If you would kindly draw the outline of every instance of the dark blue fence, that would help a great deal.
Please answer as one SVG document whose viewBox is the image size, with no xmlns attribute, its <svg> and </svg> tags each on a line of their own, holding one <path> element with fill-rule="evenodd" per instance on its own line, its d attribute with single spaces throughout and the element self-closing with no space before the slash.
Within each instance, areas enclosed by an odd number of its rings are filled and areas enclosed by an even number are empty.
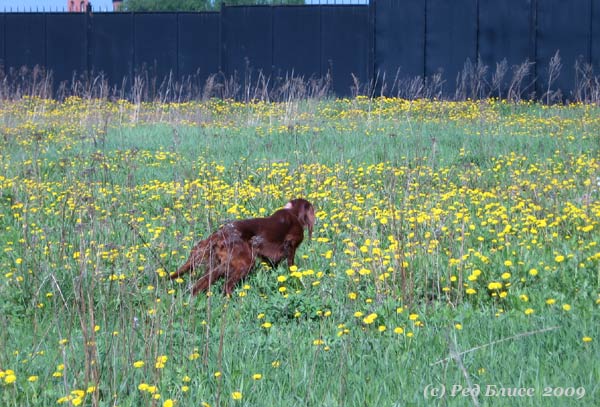
<svg viewBox="0 0 600 407">
<path fill-rule="evenodd" d="M 510 82 L 517 66 L 526 62 L 531 64 L 518 91 L 527 96 L 541 97 L 551 91 L 561 90 L 563 98 L 571 98 L 578 85 L 575 64 L 598 69 L 600 62 L 600 0 L 372 0 L 368 5 L 224 6 L 220 12 L 192 13 L 0 13 L 0 63 L 5 73 L 23 67 L 42 66 L 52 71 L 55 84 L 88 74 L 102 74 L 112 86 L 130 88 L 137 74 L 161 83 L 166 77 L 175 82 L 193 77 L 200 86 L 212 74 L 219 73 L 221 78 L 235 78 L 240 82 L 254 82 L 261 76 L 271 84 L 292 75 L 306 79 L 329 76 L 331 89 L 337 96 L 347 96 L 358 90 L 396 94 L 410 82 L 436 86 L 440 97 L 454 98 L 474 76 L 503 97 L 514 84 Z M 551 62 L 558 52 L 560 56 L 560 75 L 551 69 Z M 498 79 L 496 67 L 503 60 L 506 76 Z M 486 65 L 488 70 L 480 70 L 478 63 Z"/>
<path fill-rule="evenodd" d="M 42 65 L 46 65 L 46 50 L 47 46 L 46 37 L 46 16 L 42 14 L 17 13 L 3 15 L 1 19 L 4 26 L 4 41 L 2 41 L 4 52 L 4 65 L 10 67 L 14 67 Z"/>
<path fill-rule="evenodd" d="M 129 14 L 113 13 L 109 14 L 95 14 L 93 17 L 93 29 L 91 34 L 90 45 L 92 50 L 91 55 L 91 66 L 94 71 L 104 73 L 109 81 L 114 84 L 119 84 L 122 80 L 130 81 L 133 76 L 134 66 L 134 41 L 133 16 Z"/>
<path fill-rule="evenodd" d="M 517 0 L 479 0 L 478 40 L 477 51 L 482 64 L 489 67 L 491 72 L 487 75 L 488 82 L 493 81 L 490 77 L 496 70 L 496 65 L 502 61 L 506 61 L 505 69 L 508 69 L 505 77 L 497 83 L 497 92 L 501 95 L 506 95 L 510 86 L 510 82 L 515 75 L 511 68 L 527 62 L 535 62 L 535 10 L 534 5 L 531 1 Z M 531 84 L 534 79 L 535 67 L 534 64 L 524 78 L 525 84 L 521 93 L 527 93 L 534 90 Z"/>
</svg>

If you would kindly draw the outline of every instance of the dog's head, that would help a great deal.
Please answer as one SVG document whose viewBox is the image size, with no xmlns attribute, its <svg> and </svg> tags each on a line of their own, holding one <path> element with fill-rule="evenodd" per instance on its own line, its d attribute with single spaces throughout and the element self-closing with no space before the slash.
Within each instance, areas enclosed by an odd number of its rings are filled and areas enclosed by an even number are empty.
<svg viewBox="0 0 600 407">
<path fill-rule="evenodd" d="M 313 238 L 312 237 L 312 233 L 315 222 L 315 213 L 314 206 L 308 201 L 301 198 L 297 198 L 289 201 L 284 207 L 284 209 L 290 210 L 298 219 L 302 225 L 302 226 L 307 228 L 309 233 L 309 239 Z"/>
</svg>

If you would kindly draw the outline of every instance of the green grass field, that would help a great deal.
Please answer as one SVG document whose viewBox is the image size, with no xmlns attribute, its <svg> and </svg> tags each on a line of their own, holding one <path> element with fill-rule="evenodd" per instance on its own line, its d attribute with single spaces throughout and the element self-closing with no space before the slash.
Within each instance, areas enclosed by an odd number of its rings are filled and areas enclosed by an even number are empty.
<svg viewBox="0 0 600 407">
<path fill-rule="evenodd" d="M 7 406 L 97 405 L 102 406 L 517 406 L 596 406 L 600 401 L 600 110 L 594 105 L 547 106 L 531 103 L 414 101 L 358 98 L 350 100 L 244 104 L 228 101 L 141 105 L 74 98 L 61 102 L 33 99 L 4 102 L 0 107 L 0 405 Z M 230 298 L 222 296 L 220 283 L 208 295 L 190 296 L 189 288 L 198 274 L 173 283 L 167 276 L 185 261 L 193 244 L 230 219 L 268 215 L 294 197 L 305 197 L 315 204 L 318 218 L 313 240 L 303 242 L 296 256 L 297 269 L 258 267 Z"/>
</svg>

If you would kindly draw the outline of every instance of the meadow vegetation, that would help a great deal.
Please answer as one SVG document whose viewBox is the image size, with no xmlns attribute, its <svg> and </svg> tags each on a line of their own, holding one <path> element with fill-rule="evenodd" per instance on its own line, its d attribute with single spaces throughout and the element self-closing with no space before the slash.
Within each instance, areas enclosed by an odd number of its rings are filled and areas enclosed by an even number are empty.
<svg viewBox="0 0 600 407">
<path fill-rule="evenodd" d="M 410 100 L 358 97 L 352 99 L 241 103 L 229 100 L 176 103 L 136 103 L 72 97 L 60 102 L 26 96 L 0 105 L 0 400 L 2 406 L 76 405 L 127 406 L 246 406 L 562 405 L 593 406 L 600 400 L 600 107 L 592 104 L 549 106 L 531 102 Z M 185 261 L 193 244 L 230 219 L 268 215 L 294 197 L 305 197 L 316 205 L 318 221 L 312 241 L 304 241 L 297 254 L 297 267 L 272 269 L 261 263 L 230 298 L 222 296 L 219 283 L 210 295 L 189 296 L 190 277 L 171 282 L 167 276 Z M 511 394 L 519 388 L 533 389 L 531 396 Z"/>
</svg>

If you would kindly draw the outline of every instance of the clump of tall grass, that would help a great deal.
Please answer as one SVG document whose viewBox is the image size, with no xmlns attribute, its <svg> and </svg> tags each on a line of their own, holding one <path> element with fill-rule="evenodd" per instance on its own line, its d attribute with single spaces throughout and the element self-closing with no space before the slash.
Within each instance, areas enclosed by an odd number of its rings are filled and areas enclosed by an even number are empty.
<svg viewBox="0 0 600 407">
<path fill-rule="evenodd" d="M 163 78 L 153 76 L 148 69 L 142 69 L 132 78 L 125 77 L 116 82 L 99 73 L 74 74 L 70 80 L 57 83 L 52 72 L 39 66 L 5 70 L 0 68 L 0 100 L 12 100 L 24 97 L 54 98 L 60 101 L 72 96 L 111 100 L 126 99 L 138 104 L 145 102 L 180 103 L 193 100 L 228 99 L 241 101 L 290 102 L 294 100 L 323 100 L 335 97 L 332 90 L 332 78 L 329 72 L 323 77 L 306 77 L 290 72 L 280 75 L 272 75 L 260 70 L 255 70 L 247 63 L 245 73 L 229 75 L 217 73 L 205 77 L 198 73 L 177 79 L 171 72 Z M 352 97 L 365 96 L 372 98 L 380 96 L 394 97 L 411 100 L 419 99 L 464 101 L 494 98 L 517 102 L 524 100 L 538 101 L 546 104 L 559 103 L 585 103 L 600 104 L 600 76 L 596 75 L 592 65 L 578 60 L 574 63 L 575 79 L 574 89 L 570 93 L 553 88 L 564 67 L 558 50 L 545 69 L 548 73 L 546 84 L 536 84 L 539 80 L 535 63 L 528 60 L 520 64 L 509 66 L 506 60 L 498 62 L 493 71 L 479 59 L 475 62 L 468 59 L 454 81 L 454 91 L 444 93 L 445 84 L 453 79 L 443 77 L 443 73 L 436 73 L 429 77 L 404 75 L 400 67 L 391 78 L 387 72 L 378 72 L 373 79 L 363 82 L 354 74 L 349 78 L 348 91 Z M 536 89 L 546 89 L 541 93 L 536 93 Z"/>
</svg>

